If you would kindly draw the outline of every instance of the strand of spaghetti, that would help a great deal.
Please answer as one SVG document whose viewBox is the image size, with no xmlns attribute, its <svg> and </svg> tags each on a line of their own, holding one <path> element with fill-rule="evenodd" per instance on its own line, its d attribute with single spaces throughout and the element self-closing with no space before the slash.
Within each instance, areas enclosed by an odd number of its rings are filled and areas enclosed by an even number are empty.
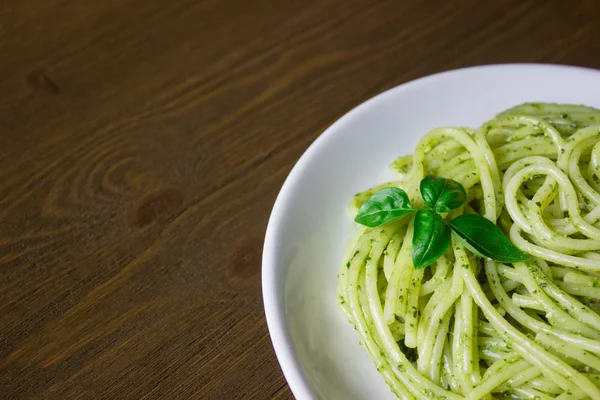
<svg viewBox="0 0 600 400">
<path fill-rule="evenodd" d="M 532 224 L 534 237 L 535 236 L 543 240 L 547 246 L 564 251 L 575 252 L 595 250 L 600 247 L 600 240 L 582 239 L 574 239 L 564 236 L 556 235 L 546 224 L 542 214 L 545 207 L 547 207 L 552 199 L 552 194 L 555 194 L 556 182 L 553 178 L 548 177 L 543 185 L 536 193 L 529 204 L 529 210 L 528 217 Z"/>
<path fill-rule="evenodd" d="M 449 271 L 450 265 L 448 259 L 446 255 L 442 255 L 436 262 L 436 267 L 435 274 L 421 286 L 421 290 L 420 295 L 425 296 L 432 293 L 437 290 L 444 281 L 445 281 Z"/>
<path fill-rule="evenodd" d="M 410 289 L 407 294 L 408 298 L 407 307 L 407 312 L 404 317 L 406 322 L 406 332 L 404 341 L 406 346 L 412 348 L 417 348 L 417 333 L 420 321 L 418 304 L 421 287 L 421 283 L 424 271 L 422 268 L 417 270 L 414 270 L 411 278 Z"/>
<path fill-rule="evenodd" d="M 594 146 L 591 152 L 590 157 L 590 161 L 588 164 L 588 182 L 596 191 L 600 192 L 600 140 Z"/>
<path fill-rule="evenodd" d="M 514 319 L 524 326 L 535 332 L 541 331 L 547 333 L 584 350 L 591 351 L 595 353 L 599 350 L 599 343 L 597 340 L 589 339 L 578 334 L 566 331 L 564 327 L 557 328 L 556 326 L 551 327 L 541 320 L 533 318 L 535 315 L 528 315 L 509 299 L 508 295 L 503 291 L 502 287 L 497 284 L 497 269 L 490 280 L 492 289 L 500 303 Z M 553 318 L 549 318 L 549 322 L 553 322 Z M 534 290 L 541 292 L 539 288 Z"/>
<path fill-rule="evenodd" d="M 480 385 L 471 391 L 465 398 L 469 400 L 476 400 L 480 399 L 511 378 L 530 368 L 530 364 L 525 360 L 518 360 L 520 361 L 513 362 L 503 367 L 501 371 L 484 378 Z"/>
<path fill-rule="evenodd" d="M 600 331 L 586 325 L 584 323 L 570 315 L 572 311 L 558 307 L 546 294 L 542 289 L 541 284 L 545 286 L 548 284 L 544 278 L 537 278 L 542 275 L 535 264 L 515 263 L 515 270 L 523 277 L 523 282 L 531 295 L 535 300 L 545 311 L 547 315 L 551 315 L 557 326 L 562 327 L 572 332 L 581 334 L 593 339 L 600 339 Z M 600 342 L 597 343 L 600 347 Z"/>
<path fill-rule="evenodd" d="M 370 333 L 367 321 L 369 308 L 367 307 L 363 310 L 359 296 L 359 277 L 364 271 L 365 261 L 372 248 L 372 244 L 370 239 L 361 241 L 358 246 L 358 250 L 354 254 L 348 274 L 346 293 L 353 322 L 360 338 L 361 344 L 366 350 L 380 372 L 383 371 L 383 375 L 387 382 L 397 393 L 402 395 L 405 399 L 415 399 L 410 393 L 410 387 L 405 385 L 399 380 L 386 359 L 382 355 L 377 344 Z M 384 229 L 374 229 L 378 234 Z"/>
<path fill-rule="evenodd" d="M 383 314 L 384 320 L 389 323 L 395 319 L 395 314 L 404 315 L 406 306 L 407 296 L 407 282 L 412 272 L 412 265 L 410 258 L 412 248 L 413 226 L 412 219 L 409 224 L 400 250 L 394 264 L 395 266 L 388 282 L 388 286 L 385 295 L 385 302 Z"/>
<path fill-rule="evenodd" d="M 542 119 L 538 119 L 526 116 L 509 116 L 498 120 L 499 124 L 512 125 L 519 124 L 532 125 L 540 130 L 540 132 L 551 140 L 555 146 L 556 153 L 560 158 L 560 154 L 564 152 L 565 143 L 559 132 L 551 125 Z M 566 210 L 564 194 L 560 193 L 561 209 Z"/>
<path fill-rule="evenodd" d="M 432 149 L 432 150 L 425 153 L 424 161 L 425 167 L 428 170 L 434 171 L 451 161 L 458 159 L 463 159 L 465 155 L 464 149 L 459 142 L 452 140 L 446 140 Z"/>
<path fill-rule="evenodd" d="M 513 387 L 517 387 L 537 377 L 542 375 L 542 371 L 535 366 L 531 366 L 526 369 L 516 374 L 501 385 L 495 388 L 494 392 L 504 392 L 509 390 Z"/>
<path fill-rule="evenodd" d="M 594 288 L 567 282 L 563 282 L 558 284 L 559 287 L 567 293 L 577 295 L 581 297 L 585 297 L 595 299 L 600 299 L 600 288 Z"/>
<path fill-rule="evenodd" d="M 530 340 L 522 333 L 500 316 L 496 310 L 486 298 L 477 282 L 477 279 L 469 269 L 462 269 L 463 277 L 467 288 L 473 298 L 500 336 L 505 338 L 518 353 L 525 359 L 542 370 L 544 374 L 548 376 L 556 382 L 564 390 L 574 389 L 579 387 L 590 395 L 596 396 L 600 398 L 600 391 L 586 378 L 571 367 L 566 363 L 549 353 L 543 348 L 534 342 Z M 486 271 L 488 274 L 488 279 L 498 277 L 495 273 L 495 263 L 492 261 L 486 261 Z"/>
<path fill-rule="evenodd" d="M 537 390 L 533 388 L 528 384 L 526 384 L 519 387 L 513 388 L 512 391 L 516 394 L 521 395 L 521 398 L 541 400 L 554 400 L 554 397 L 552 397 L 543 392 Z"/>
<path fill-rule="evenodd" d="M 556 166 L 552 161 L 545 157 L 526 157 L 513 164 L 507 171 L 504 177 L 504 189 L 506 193 L 507 201 L 507 209 L 511 217 L 519 227 L 521 229 L 528 233 L 536 233 L 550 241 L 554 239 L 558 244 L 556 246 L 572 248 L 579 250 L 584 250 L 587 248 L 596 249 L 600 247 L 600 241 L 591 241 L 583 242 L 579 239 L 559 238 L 547 227 L 541 217 L 541 204 L 550 194 L 556 183 L 554 179 L 547 181 L 534 197 L 530 203 L 529 208 L 529 218 L 526 217 L 519 206 L 516 194 L 522 182 L 530 177 L 538 174 L 541 169 L 548 174 L 552 171 L 563 179 L 563 183 L 569 179 Z M 570 197 L 575 201 L 577 197 L 572 190 Z M 600 230 L 592 225 L 583 218 L 583 222 L 594 228 Z M 578 209 L 578 205 L 573 205 Z"/>
<path fill-rule="evenodd" d="M 409 219 L 403 219 L 402 222 L 406 222 L 406 224 L 403 223 L 400 230 L 391 238 L 385 250 L 384 255 L 384 263 L 383 268 L 386 279 L 390 282 L 393 271 L 394 264 L 400 250 L 400 247 L 406 235 L 406 231 L 408 228 Z"/>
<path fill-rule="evenodd" d="M 517 247 L 527 253 L 550 262 L 564 266 L 593 273 L 600 273 L 600 266 L 597 261 L 589 258 L 568 255 L 546 248 L 533 244 L 526 240 L 521 236 L 519 227 L 515 224 L 510 228 L 510 239 Z"/>
<path fill-rule="evenodd" d="M 461 393 L 462 389 L 458 380 L 456 376 L 456 372 L 451 350 L 451 346 L 448 340 L 445 340 L 444 348 L 443 353 L 443 358 L 442 379 L 445 386 L 450 388 L 454 393 Z"/>
<path fill-rule="evenodd" d="M 463 324 L 462 307 L 458 304 L 456 305 L 454 316 L 454 325 L 452 339 L 452 352 L 453 356 L 455 373 L 461 388 L 461 394 L 464 395 L 472 391 L 472 386 L 470 380 L 465 374 L 464 367 L 464 359 L 462 350 L 461 339 L 467 337 L 463 336 Z"/>
<path fill-rule="evenodd" d="M 481 378 L 478 370 L 475 369 L 475 360 L 473 357 L 474 351 L 477 347 L 477 330 L 474 325 L 474 320 L 472 299 L 468 292 L 463 291 L 457 305 L 457 310 L 460 310 L 460 318 L 461 322 L 458 327 L 454 332 L 454 338 L 459 347 L 455 353 L 459 355 L 458 363 L 465 380 L 464 387 L 470 388 L 478 384 Z M 453 240 L 453 249 L 456 261 L 455 267 L 455 271 L 461 268 L 472 268 L 472 264 L 465 251 L 464 247 L 455 240 Z"/>
<path fill-rule="evenodd" d="M 420 374 L 406 358 L 404 354 L 397 348 L 396 343 L 388 328 L 386 323 L 382 317 L 383 312 L 377 287 L 377 279 L 378 275 L 377 266 L 377 261 L 375 260 L 366 264 L 366 283 L 369 302 L 369 307 L 372 315 L 374 328 L 380 343 L 385 353 L 389 355 L 397 364 L 403 366 L 402 371 L 398 368 L 393 369 L 396 377 L 408 388 L 414 393 L 433 393 L 439 396 L 445 396 L 449 399 L 459 399 L 461 397 L 445 390 L 427 379 Z"/>
<path fill-rule="evenodd" d="M 596 192 L 588 183 L 581 173 L 580 164 L 580 160 L 583 150 L 595 145 L 598 141 L 596 137 L 579 136 L 575 146 L 573 148 L 569 158 L 568 173 L 571 180 L 578 191 L 580 193 L 589 201 L 591 201 L 595 206 L 600 205 L 600 193 Z M 599 130 L 595 128 L 590 131 L 595 132 L 594 136 L 598 136 Z"/>
<path fill-rule="evenodd" d="M 347 319 L 351 321 L 351 314 L 347 303 L 345 294 L 347 287 L 347 272 L 354 257 L 358 245 L 362 241 L 366 238 L 368 240 L 377 236 L 379 230 L 368 230 L 365 228 L 360 228 L 356 235 L 352 239 L 351 244 L 347 249 L 343 258 L 344 262 L 340 269 L 340 273 L 338 275 L 338 284 L 337 291 L 338 303 L 343 311 Z"/>
<path fill-rule="evenodd" d="M 452 280 L 448 279 L 440 288 L 440 290 L 433 294 L 426 306 L 422 318 L 422 322 L 419 326 L 419 337 L 427 339 L 419 345 L 419 353 L 418 368 L 421 373 L 425 373 L 429 364 L 432 356 L 434 341 L 429 339 L 434 337 L 435 332 L 439 330 L 440 321 L 450 314 L 450 309 L 453 307 L 456 300 L 463 293 L 458 291 L 461 287 L 452 286 Z"/>
<path fill-rule="evenodd" d="M 428 371 L 425 372 L 429 378 L 434 382 L 439 382 L 440 380 L 441 367 L 444 347 L 447 335 L 449 330 L 450 320 L 452 316 L 452 312 L 448 312 L 444 317 L 437 332 L 437 336 L 434 345 L 432 354 L 430 358 L 429 367 Z"/>
<path fill-rule="evenodd" d="M 476 130 L 474 136 L 476 144 L 481 151 L 487 162 L 491 180 L 493 185 L 497 201 L 497 208 L 500 210 L 504 208 L 504 201 L 503 188 L 501 183 L 500 174 L 493 151 L 486 139 L 486 135 L 491 127 L 488 125 L 484 124 L 480 129 Z"/>
<path fill-rule="evenodd" d="M 578 273 L 569 271 L 565 274 L 563 278 L 564 282 L 574 283 L 586 286 L 593 287 L 597 287 L 600 285 L 600 281 L 595 277 L 585 274 Z"/>
<path fill-rule="evenodd" d="M 573 346 L 568 346 L 568 343 L 542 332 L 536 333 L 536 341 L 548 348 L 565 355 L 568 358 L 580 361 L 594 369 L 600 372 L 600 358 L 591 354 L 590 353 Z"/>
<path fill-rule="evenodd" d="M 562 151 L 558 158 L 557 163 L 560 169 L 567 172 L 569 168 L 568 166 L 571 153 L 574 149 L 580 142 L 592 137 L 597 136 L 600 130 L 599 126 L 590 126 L 579 130 L 570 135 L 566 141 Z"/>
<path fill-rule="evenodd" d="M 558 395 L 563 393 L 562 389 L 551 381 L 543 377 L 538 377 L 530 380 L 527 385 L 536 390 L 553 395 Z"/>
<path fill-rule="evenodd" d="M 559 396 L 554 399 L 556 400 L 578 400 L 583 399 L 587 397 L 586 393 L 580 390 L 570 390 L 572 391 L 567 391 Z"/>
</svg>

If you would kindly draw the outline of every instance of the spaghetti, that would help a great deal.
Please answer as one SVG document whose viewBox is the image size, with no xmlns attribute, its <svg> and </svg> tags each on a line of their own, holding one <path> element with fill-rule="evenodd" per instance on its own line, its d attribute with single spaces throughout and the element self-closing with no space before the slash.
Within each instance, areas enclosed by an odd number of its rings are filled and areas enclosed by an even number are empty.
<svg viewBox="0 0 600 400">
<path fill-rule="evenodd" d="M 464 206 L 450 213 L 448 219 L 469 211 L 478 213 L 498 225 L 518 248 L 534 257 L 534 261 L 505 264 L 478 257 L 454 240 L 446 253 L 427 269 L 414 269 L 411 261 L 412 218 L 402 218 L 375 228 L 360 227 L 345 256 L 339 277 L 338 301 L 347 318 L 357 330 L 360 342 L 393 392 L 401 399 L 600 399 L 600 110 L 584 106 L 528 103 L 509 109 L 475 130 L 464 128 L 438 128 L 427 134 L 419 143 L 413 155 L 400 157 L 391 166 L 398 176 L 397 180 L 374 188 L 355 196 L 350 208 L 355 212 L 368 197 L 382 187 L 399 187 L 407 191 L 412 205 L 423 206 L 418 184 L 425 175 L 440 175 L 460 182 L 467 191 L 467 201 Z"/>
</svg>

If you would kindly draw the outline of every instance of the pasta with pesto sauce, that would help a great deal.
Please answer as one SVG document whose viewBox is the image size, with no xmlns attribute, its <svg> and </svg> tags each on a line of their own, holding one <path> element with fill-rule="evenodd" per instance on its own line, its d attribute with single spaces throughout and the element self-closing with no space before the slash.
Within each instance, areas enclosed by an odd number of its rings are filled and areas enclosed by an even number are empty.
<svg viewBox="0 0 600 400">
<path fill-rule="evenodd" d="M 427 269 L 414 269 L 411 261 L 412 217 L 401 218 L 375 228 L 360 227 L 344 257 L 338 281 L 338 302 L 346 317 L 355 327 L 360 343 L 396 396 L 402 399 L 600 399 L 600 110 L 584 106 L 542 103 L 526 103 L 503 112 L 477 129 L 459 128 L 437 128 L 423 137 L 412 155 L 399 157 L 391 166 L 398 179 L 356 195 L 349 208 L 355 213 L 364 201 L 382 187 L 398 187 L 406 191 L 412 204 L 423 205 L 419 190 L 419 181 L 429 173 L 459 181 L 467 191 L 467 202 L 447 216 L 454 217 L 463 213 L 478 213 L 498 225 L 515 246 L 534 257 L 532 262 L 502 263 L 478 257 L 453 238 L 449 249 Z"/>
</svg>

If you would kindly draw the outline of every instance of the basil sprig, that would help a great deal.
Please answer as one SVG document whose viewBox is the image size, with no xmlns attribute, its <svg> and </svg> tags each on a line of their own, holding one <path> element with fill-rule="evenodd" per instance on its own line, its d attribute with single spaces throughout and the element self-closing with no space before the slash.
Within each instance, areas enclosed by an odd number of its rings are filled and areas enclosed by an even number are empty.
<svg viewBox="0 0 600 400">
<path fill-rule="evenodd" d="M 467 196 L 464 188 L 459 182 L 449 179 L 433 176 L 428 176 L 420 182 L 420 191 L 425 205 L 429 207 L 435 211 L 440 213 L 449 212 L 461 206 L 465 201 Z"/>
<path fill-rule="evenodd" d="M 376 227 L 416 211 L 417 210 L 411 208 L 409 199 L 407 194 L 404 190 L 397 188 L 384 188 L 377 192 L 364 202 L 360 208 L 358 213 L 355 218 L 355 221 L 368 227 Z"/>
<path fill-rule="evenodd" d="M 412 253 L 413 263 L 416 269 L 425 267 L 435 262 L 446 250 L 449 246 L 451 241 L 451 232 L 444 220 L 437 212 L 429 209 L 423 209 L 416 212 L 414 219 L 414 227 Z"/>
<path fill-rule="evenodd" d="M 405 216 L 414 213 L 414 230 L 412 242 L 412 256 L 414 268 L 419 269 L 429 266 L 445 253 L 451 243 L 451 233 L 470 251 L 480 256 L 502 262 L 530 261 L 531 257 L 514 246 L 502 232 L 498 226 L 481 215 L 475 214 L 463 214 L 451 220 L 444 220 L 440 214 L 452 211 L 463 205 L 466 200 L 466 191 L 459 182 L 441 177 L 427 176 L 420 183 L 420 191 L 426 208 L 418 210 L 411 207 L 409 198 L 404 190 L 397 188 L 386 188 L 377 192 L 362 204 L 354 221 L 369 227 L 376 227 Z"/>
<path fill-rule="evenodd" d="M 452 231 L 463 245 L 472 252 L 482 257 L 488 257 L 500 262 L 508 262 L 508 263 L 524 261 L 530 258 L 513 245 L 497 226 L 488 219 L 476 214 L 463 214 L 447 222 Z"/>
</svg>

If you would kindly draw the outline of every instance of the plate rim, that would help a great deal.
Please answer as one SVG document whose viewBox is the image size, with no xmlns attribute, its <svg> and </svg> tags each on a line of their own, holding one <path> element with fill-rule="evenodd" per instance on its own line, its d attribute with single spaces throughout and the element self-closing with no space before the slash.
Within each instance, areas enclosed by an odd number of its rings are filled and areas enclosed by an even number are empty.
<svg viewBox="0 0 600 400">
<path fill-rule="evenodd" d="M 433 81 L 447 79 L 448 77 L 462 75 L 482 70 L 505 70 L 510 68 L 536 70 L 540 69 L 600 74 L 600 69 L 563 64 L 543 63 L 501 63 L 499 64 L 485 64 L 448 70 L 413 79 L 390 88 L 360 103 L 345 113 L 322 132 L 305 150 L 288 174 L 277 196 L 268 221 L 263 247 L 261 273 L 261 284 L 263 303 L 268 330 L 279 365 L 294 396 L 298 399 L 312 399 L 317 398 L 314 390 L 308 382 L 292 346 L 291 339 L 285 323 L 284 294 L 280 276 L 282 272 L 277 260 L 281 258 L 278 233 L 283 222 L 284 211 L 290 199 L 289 193 L 311 161 L 317 150 L 323 143 L 344 131 L 343 127 L 368 109 L 381 102 L 385 102 L 388 97 L 396 95 L 400 92 L 407 91 L 420 85 L 429 84 Z"/>
</svg>

